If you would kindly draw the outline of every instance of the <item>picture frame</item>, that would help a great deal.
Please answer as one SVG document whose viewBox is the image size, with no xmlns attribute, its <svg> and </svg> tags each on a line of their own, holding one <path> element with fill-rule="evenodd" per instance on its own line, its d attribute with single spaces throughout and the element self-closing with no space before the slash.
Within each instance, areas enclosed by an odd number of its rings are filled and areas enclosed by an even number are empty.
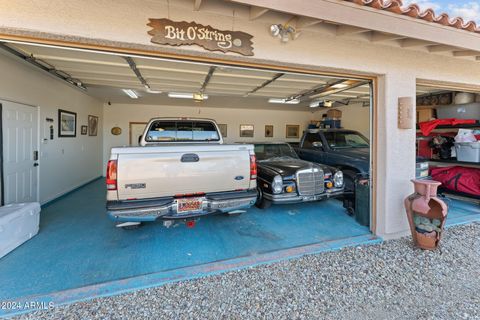
<svg viewBox="0 0 480 320">
<path fill-rule="evenodd" d="M 84 125 L 82 125 L 81 128 L 81 135 L 87 135 L 88 131 L 88 126 Z"/>
<path fill-rule="evenodd" d="M 98 132 L 98 116 L 88 115 L 88 135 L 91 136 L 97 136 Z"/>
<path fill-rule="evenodd" d="M 274 128 L 273 125 L 265 125 L 265 137 L 269 138 L 273 137 Z"/>
<path fill-rule="evenodd" d="M 254 136 L 254 125 L 252 124 L 241 124 L 240 127 L 240 137 L 245 138 L 253 138 Z"/>
<path fill-rule="evenodd" d="M 300 126 L 298 125 L 288 125 L 287 123 L 286 128 L 286 138 L 289 139 L 297 138 L 298 140 L 299 136 Z"/>
<path fill-rule="evenodd" d="M 221 136 L 224 138 L 228 137 L 227 136 L 227 124 L 218 124 L 218 125 L 220 132 Z"/>
<path fill-rule="evenodd" d="M 76 135 L 77 113 L 68 111 L 66 110 L 59 109 L 58 112 L 58 137 L 67 138 L 71 138 L 76 137 Z"/>
</svg>

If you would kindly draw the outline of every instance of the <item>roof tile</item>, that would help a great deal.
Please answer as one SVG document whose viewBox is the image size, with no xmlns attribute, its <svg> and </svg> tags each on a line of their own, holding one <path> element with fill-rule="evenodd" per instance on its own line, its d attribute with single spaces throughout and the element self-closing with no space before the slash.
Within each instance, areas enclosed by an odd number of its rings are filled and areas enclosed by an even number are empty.
<svg viewBox="0 0 480 320">
<path fill-rule="evenodd" d="M 476 33 L 480 33 L 480 27 L 473 21 L 466 22 L 460 17 L 451 18 L 447 13 L 444 13 L 437 15 L 432 8 L 422 11 L 417 4 L 412 4 L 406 7 L 403 4 L 402 0 L 342 0 L 354 3 L 359 5 L 371 7 L 379 10 L 383 10 L 434 23 Z"/>
</svg>

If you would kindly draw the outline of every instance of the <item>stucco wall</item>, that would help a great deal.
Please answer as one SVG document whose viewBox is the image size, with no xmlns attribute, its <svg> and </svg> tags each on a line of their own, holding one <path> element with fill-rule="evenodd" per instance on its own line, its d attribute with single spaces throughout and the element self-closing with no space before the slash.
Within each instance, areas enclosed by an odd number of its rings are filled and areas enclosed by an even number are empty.
<svg viewBox="0 0 480 320">
<path fill-rule="evenodd" d="M 45 143 L 40 142 L 39 173 L 39 194 L 41 203 L 47 202 L 101 175 L 102 146 L 101 123 L 102 113 L 101 102 L 88 96 L 76 89 L 72 88 L 49 75 L 23 63 L 16 59 L 0 53 L 0 69 L 2 73 L 0 80 L 0 101 L 5 100 L 36 106 L 40 109 L 39 118 L 39 139 L 48 138 L 48 127 L 53 124 L 55 132 L 54 140 L 49 140 Z M 63 109 L 77 113 L 77 138 L 58 138 L 58 109 Z M 96 137 L 85 135 L 80 135 L 80 125 L 87 125 L 88 114 L 99 116 L 99 133 Z M 46 118 L 54 119 L 53 123 L 47 123 Z"/>
<path fill-rule="evenodd" d="M 480 86 L 480 63 L 444 55 L 428 53 L 426 49 L 407 49 L 351 39 L 326 33 L 303 32 L 297 40 L 282 45 L 278 38 L 271 37 L 268 31 L 270 23 L 259 20 L 250 21 L 248 7 L 240 6 L 227 6 L 218 1 L 206 1 L 200 11 L 193 11 L 193 1 L 170 1 L 170 6 L 164 1 L 133 1 L 122 0 L 113 2 L 88 0 L 79 2 L 72 1 L 48 0 L 37 3 L 0 0 L 2 26 L 18 30 L 22 29 L 66 35 L 62 38 L 81 37 L 89 38 L 98 43 L 121 42 L 124 47 L 144 46 L 146 50 L 166 50 L 189 54 L 196 53 L 206 55 L 203 49 L 193 46 L 174 49 L 151 45 L 146 24 L 149 18 L 168 17 L 175 21 L 185 20 L 212 25 L 216 28 L 241 30 L 254 35 L 255 58 L 274 64 L 300 64 L 328 71 L 375 74 L 379 76 L 376 117 L 377 150 L 376 155 L 376 181 L 374 186 L 376 190 L 377 234 L 388 237 L 404 233 L 408 230 L 402 202 L 403 198 L 413 191 L 409 178 L 414 177 L 415 147 L 415 129 L 403 130 L 397 128 L 397 101 L 400 96 L 415 97 L 415 82 L 417 78 Z M 236 55 L 207 54 L 211 57 L 236 59 Z M 289 18 L 286 16 L 275 23 L 283 23 Z"/>
</svg>

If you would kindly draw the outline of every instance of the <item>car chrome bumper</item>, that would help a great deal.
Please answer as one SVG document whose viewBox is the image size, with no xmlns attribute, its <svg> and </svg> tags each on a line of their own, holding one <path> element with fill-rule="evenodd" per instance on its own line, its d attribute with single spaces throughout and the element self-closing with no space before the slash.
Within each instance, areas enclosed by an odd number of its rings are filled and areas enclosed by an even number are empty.
<svg viewBox="0 0 480 320">
<path fill-rule="evenodd" d="M 236 210 L 247 209 L 253 205 L 257 198 L 257 194 L 256 190 L 250 190 L 246 191 L 238 192 L 218 193 L 204 196 L 201 210 L 182 213 L 177 212 L 177 200 L 172 198 L 167 201 L 163 201 L 161 204 L 153 206 L 149 205 L 149 201 L 140 201 L 144 207 L 135 207 L 135 202 L 124 202 L 120 204 L 117 202 L 114 204 L 107 204 L 107 214 L 113 221 L 143 222 L 154 221 L 158 219 L 167 220 L 175 220 L 190 219 L 207 215 L 219 213 L 224 213 Z"/>
<path fill-rule="evenodd" d="M 322 200 L 336 197 L 340 196 L 344 194 L 344 188 L 334 188 L 325 191 L 324 193 L 313 195 L 303 195 L 282 193 L 282 194 L 273 194 L 263 193 L 263 197 L 268 200 L 275 204 L 286 204 L 297 203 L 318 201 Z"/>
</svg>

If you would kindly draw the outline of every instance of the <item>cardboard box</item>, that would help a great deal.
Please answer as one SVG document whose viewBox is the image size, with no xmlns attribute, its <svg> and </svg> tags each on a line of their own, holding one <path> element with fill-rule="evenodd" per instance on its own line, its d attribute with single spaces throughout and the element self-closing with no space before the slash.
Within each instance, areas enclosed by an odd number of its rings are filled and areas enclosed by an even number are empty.
<svg viewBox="0 0 480 320">
<path fill-rule="evenodd" d="M 337 109 L 331 109 L 327 111 L 327 117 L 333 119 L 338 119 L 342 117 L 342 111 L 341 111 Z"/>
<path fill-rule="evenodd" d="M 433 109 L 419 109 L 421 110 L 417 110 L 417 123 L 422 122 L 429 121 L 433 118 L 435 118 L 435 110 Z"/>
</svg>

